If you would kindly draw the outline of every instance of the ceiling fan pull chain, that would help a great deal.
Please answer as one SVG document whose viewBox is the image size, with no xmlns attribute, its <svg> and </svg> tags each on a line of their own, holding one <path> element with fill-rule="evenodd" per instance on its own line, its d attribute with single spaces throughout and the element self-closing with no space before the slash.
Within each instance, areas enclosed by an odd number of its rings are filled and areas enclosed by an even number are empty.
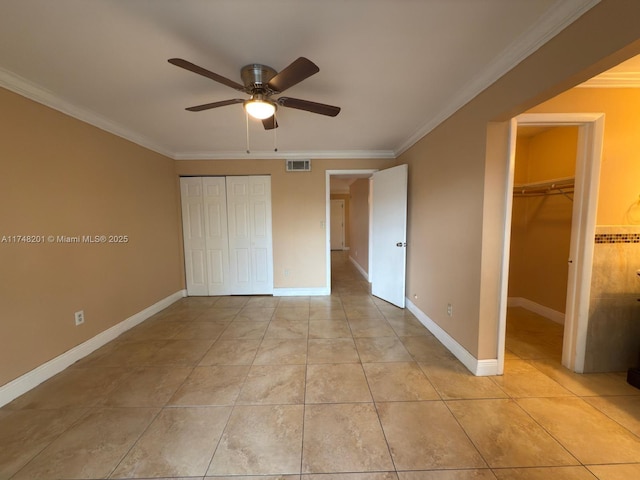
<svg viewBox="0 0 640 480">
<path fill-rule="evenodd" d="M 278 128 L 273 128 L 274 134 L 274 152 L 276 152 L 278 151 L 277 142 L 277 129 Z M 273 117 L 273 121 L 274 127 L 277 125 L 277 121 L 275 112 L 274 111 Z"/>
<path fill-rule="evenodd" d="M 249 154 L 250 154 L 250 150 L 249 133 L 249 116 L 247 112 L 245 110 L 246 124 L 246 153 Z"/>
</svg>

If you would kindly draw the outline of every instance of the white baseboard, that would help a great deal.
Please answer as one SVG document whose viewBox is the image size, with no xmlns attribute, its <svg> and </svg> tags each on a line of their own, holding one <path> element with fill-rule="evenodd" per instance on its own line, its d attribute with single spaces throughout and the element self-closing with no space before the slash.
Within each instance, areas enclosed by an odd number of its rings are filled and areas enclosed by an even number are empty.
<svg viewBox="0 0 640 480">
<path fill-rule="evenodd" d="M 349 256 L 349 259 L 354 266 L 361 274 L 367 281 L 369 281 L 369 277 L 367 272 L 358 263 L 353 257 Z"/>
<path fill-rule="evenodd" d="M 477 376 L 489 376 L 498 375 L 498 359 L 478 360 L 452 337 L 424 313 L 413 304 L 408 297 L 406 299 L 407 309 L 448 349 L 470 372 Z"/>
<path fill-rule="evenodd" d="M 273 295 L 278 297 L 283 296 L 327 296 L 331 294 L 330 289 L 323 287 L 318 288 L 273 288 Z"/>
<path fill-rule="evenodd" d="M 114 339 L 126 331 L 141 323 L 153 315 L 159 312 L 178 300 L 186 296 L 186 290 L 180 290 L 139 312 L 88 340 L 8 383 L 0 387 L 0 407 L 6 404 L 62 371 L 68 367 Z"/>
<path fill-rule="evenodd" d="M 564 325 L 565 321 L 565 314 L 525 298 L 521 297 L 509 297 L 507 300 L 507 307 L 520 307 L 535 313 L 555 322 Z"/>
</svg>

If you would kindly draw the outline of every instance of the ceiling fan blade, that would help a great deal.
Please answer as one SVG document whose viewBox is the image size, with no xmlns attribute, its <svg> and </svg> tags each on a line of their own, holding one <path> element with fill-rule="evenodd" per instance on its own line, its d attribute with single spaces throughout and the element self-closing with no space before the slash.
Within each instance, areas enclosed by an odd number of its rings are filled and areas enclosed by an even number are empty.
<svg viewBox="0 0 640 480">
<path fill-rule="evenodd" d="M 172 58 L 167 61 L 172 64 L 198 74 L 201 75 L 239 91 L 245 92 L 245 87 L 240 84 L 215 73 L 205 69 L 190 62 L 179 58 Z"/>
<path fill-rule="evenodd" d="M 320 103 L 304 100 L 288 97 L 281 97 L 277 99 L 277 103 L 282 106 L 311 112 L 328 116 L 335 117 L 341 111 L 340 107 Z"/>
<path fill-rule="evenodd" d="M 270 130 L 278 127 L 277 120 L 276 122 L 275 116 L 271 116 L 271 117 L 262 120 L 263 125 L 265 129 L 266 130 Z"/>
<path fill-rule="evenodd" d="M 232 99 L 228 100 L 210 103 L 200 105 L 186 108 L 186 110 L 193 112 L 197 112 L 214 108 L 240 103 L 244 103 L 244 100 L 240 99 Z"/>
<path fill-rule="evenodd" d="M 277 74 L 268 82 L 268 87 L 272 90 L 279 93 L 283 92 L 287 89 L 320 71 L 319 68 L 311 61 L 304 57 L 300 57 Z"/>
</svg>

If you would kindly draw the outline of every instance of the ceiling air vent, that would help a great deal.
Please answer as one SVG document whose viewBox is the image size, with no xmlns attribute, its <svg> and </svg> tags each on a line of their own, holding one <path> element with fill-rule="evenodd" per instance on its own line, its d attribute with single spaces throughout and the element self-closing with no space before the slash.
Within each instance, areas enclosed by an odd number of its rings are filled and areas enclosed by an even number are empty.
<svg viewBox="0 0 640 480">
<path fill-rule="evenodd" d="M 304 160 L 286 160 L 286 171 L 304 171 L 306 172 L 311 171 L 311 164 L 309 159 Z"/>
</svg>

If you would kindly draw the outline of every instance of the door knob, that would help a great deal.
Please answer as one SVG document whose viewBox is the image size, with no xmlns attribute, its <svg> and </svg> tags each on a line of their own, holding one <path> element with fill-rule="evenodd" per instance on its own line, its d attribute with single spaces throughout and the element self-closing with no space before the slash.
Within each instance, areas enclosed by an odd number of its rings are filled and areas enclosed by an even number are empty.
<svg viewBox="0 0 640 480">
<path fill-rule="evenodd" d="M 401 242 L 396 243 L 396 246 L 399 247 L 404 247 L 402 246 L 406 247 L 406 241 L 405 243 Z"/>
</svg>

